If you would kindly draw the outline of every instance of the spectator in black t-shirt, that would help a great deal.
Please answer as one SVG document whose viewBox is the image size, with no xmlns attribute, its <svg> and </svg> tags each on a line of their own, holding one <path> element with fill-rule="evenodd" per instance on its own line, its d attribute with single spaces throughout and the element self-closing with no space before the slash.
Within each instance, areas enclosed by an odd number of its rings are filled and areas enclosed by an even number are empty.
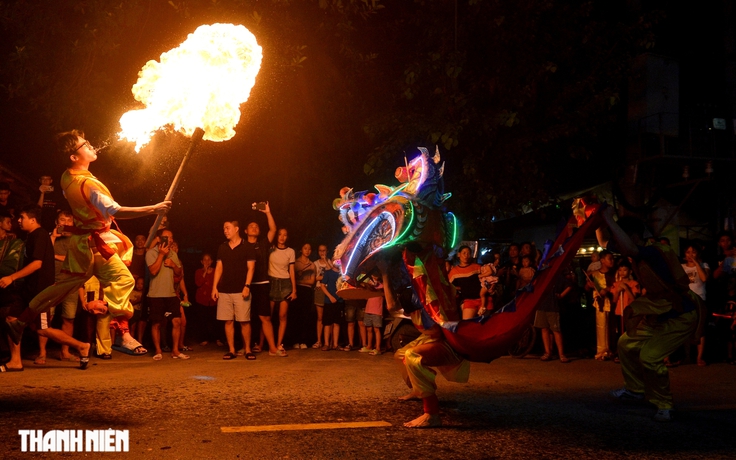
<svg viewBox="0 0 736 460">
<path fill-rule="evenodd" d="M 41 208 L 36 205 L 29 205 L 21 208 L 19 222 L 20 228 L 28 233 L 24 254 L 24 268 L 11 275 L 0 279 L 0 287 L 5 287 L 10 283 L 20 278 L 25 278 L 21 296 L 26 304 L 41 291 L 54 283 L 55 274 L 54 253 L 53 245 L 50 236 L 41 226 L 38 221 L 41 215 Z M 72 347 L 78 350 L 80 355 L 80 366 L 83 370 L 88 366 L 90 345 L 76 340 L 61 330 L 51 328 L 51 315 L 47 311 L 38 316 L 31 327 L 37 331 L 40 340 L 50 338 L 58 343 Z M 45 364 L 45 356 L 39 356 L 35 363 L 39 364 Z M 8 317 L 9 322 L 16 318 Z"/>
<path fill-rule="evenodd" d="M 270 356 L 287 357 L 285 350 L 278 349 L 274 341 L 273 326 L 271 320 L 270 293 L 270 283 L 268 273 L 269 254 L 277 229 L 276 224 L 270 210 L 270 205 L 266 201 L 260 211 L 266 214 L 269 228 L 265 235 L 261 235 L 260 228 L 257 222 L 250 222 L 246 228 L 247 243 L 251 250 L 255 252 L 256 260 L 254 274 L 250 287 L 252 296 L 251 307 L 258 315 L 261 322 L 260 343 L 253 348 L 254 353 L 260 352 L 263 348 L 265 341 L 268 342 Z"/>
<path fill-rule="evenodd" d="M 240 237 L 238 221 L 233 220 L 224 222 L 223 229 L 227 241 L 221 244 L 218 250 L 212 292 L 212 299 L 217 301 L 217 320 L 224 321 L 225 334 L 229 350 L 222 359 L 230 360 L 235 358 L 234 320 L 240 323 L 246 359 L 251 360 L 257 359 L 251 348 L 251 293 L 250 289 L 256 262 L 256 256 L 252 248 Z"/>
</svg>

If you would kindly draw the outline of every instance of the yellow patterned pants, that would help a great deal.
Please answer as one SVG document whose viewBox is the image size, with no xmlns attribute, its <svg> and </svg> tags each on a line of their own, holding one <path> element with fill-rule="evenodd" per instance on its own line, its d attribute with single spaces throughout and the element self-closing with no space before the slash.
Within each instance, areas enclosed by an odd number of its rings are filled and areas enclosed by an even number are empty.
<svg viewBox="0 0 736 460">
<path fill-rule="evenodd" d="M 414 395 L 421 398 L 426 398 L 435 394 L 436 388 L 435 380 L 436 372 L 429 367 L 436 367 L 448 381 L 463 383 L 467 382 L 469 377 L 470 363 L 457 355 L 444 339 L 434 339 L 423 333 L 420 337 L 398 350 L 394 356 L 400 363 L 402 377 L 406 384 L 411 388 Z"/>
<path fill-rule="evenodd" d="M 645 322 L 640 323 L 632 333 L 623 333 L 618 342 L 618 352 L 626 388 L 631 391 L 645 394 L 646 399 L 660 409 L 673 409 L 673 400 L 670 390 L 668 369 L 664 363 L 664 359 L 687 341 L 697 326 L 698 318 L 698 311 L 692 311 L 666 321 L 652 325 Z"/>
<path fill-rule="evenodd" d="M 109 312 L 107 314 L 100 316 L 96 315 L 96 352 L 98 356 L 105 354 L 111 354 L 112 350 L 112 342 L 110 330 L 111 316 Z"/>
<path fill-rule="evenodd" d="M 130 318 L 133 313 L 133 308 L 129 301 L 129 297 L 134 287 L 135 282 L 128 268 L 116 253 L 109 260 L 105 260 L 100 254 L 96 252 L 93 261 L 86 274 L 73 274 L 62 272 L 55 284 L 45 289 L 32 299 L 28 308 L 19 319 L 27 323 L 30 315 L 31 320 L 41 313 L 60 303 L 68 295 L 72 292 L 77 292 L 92 275 L 96 276 L 104 290 L 105 299 L 108 303 L 108 310 L 112 317 Z"/>
</svg>

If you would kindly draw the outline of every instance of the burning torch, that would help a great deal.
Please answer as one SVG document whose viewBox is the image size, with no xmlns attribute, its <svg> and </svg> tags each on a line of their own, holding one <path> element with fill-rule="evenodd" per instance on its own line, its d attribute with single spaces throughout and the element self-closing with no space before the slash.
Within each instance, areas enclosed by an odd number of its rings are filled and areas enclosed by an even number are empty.
<svg viewBox="0 0 736 460">
<path fill-rule="evenodd" d="M 179 132 L 191 138 L 191 142 L 171 185 L 165 199 L 171 200 L 177 188 L 186 164 L 200 140 L 223 141 L 231 139 L 235 134 L 234 128 L 240 119 L 240 105 L 248 100 L 262 61 L 262 49 L 258 44 L 254 35 L 242 25 L 224 24 L 214 24 L 199 26 L 180 46 L 162 54 L 159 61 L 152 60 L 146 63 L 139 73 L 139 79 L 132 89 L 135 99 L 143 104 L 144 108 L 127 112 L 120 119 L 121 130 L 119 137 L 136 143 L 136 152 L 149 143 L 154 133 L 162 128 Z M 151 229 L 146 246 L 150 245 L 164 216 L 159 215 Z"/>
</svg>

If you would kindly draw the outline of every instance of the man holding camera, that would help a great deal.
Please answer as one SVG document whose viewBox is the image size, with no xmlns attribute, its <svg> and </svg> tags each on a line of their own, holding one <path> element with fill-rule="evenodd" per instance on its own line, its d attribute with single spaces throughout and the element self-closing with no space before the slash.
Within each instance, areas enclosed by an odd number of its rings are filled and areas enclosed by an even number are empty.
<svg viewBox="0 0 736 460">
<path fill-rule="evenodd" d="M 180 352 L 178 348 L 181 329 L 181 317 L 180 300 L 176 293 L 174 278 L 181 276 L 183 272 L 182 265 L 176 253 L 170 249 L 173 242 L 173 233 L 167 229 L 162 229 L 157 232 L 160 241 L 146 253 L 146 263 L 151 275 L 148 294 L 149 306 L 149 319 L 152 323 L 151 333 L 156 352 L 153 359 L 157 361 L 162 360 L 161 337 L 161 331 L 166 332 L 166 328 L 161 328 L 169 317 L 172 322 L 172 351 L 171 358 L 187 360 L 191 357 Z"/>
</svg>

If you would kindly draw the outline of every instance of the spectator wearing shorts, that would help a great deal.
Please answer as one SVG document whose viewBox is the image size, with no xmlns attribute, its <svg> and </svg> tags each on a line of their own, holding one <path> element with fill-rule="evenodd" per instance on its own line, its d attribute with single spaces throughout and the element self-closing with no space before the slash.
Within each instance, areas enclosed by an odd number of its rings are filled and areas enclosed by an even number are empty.
<svg viewBox="0 0 736 460">
<path fill-rule="evenodd" d="M 224 327 L 227 345 L 229 349 L 222 358 L 230 361 L 236 357 L 234 334 L 234 322 L 239 321 L 245 352 L 246 360 L 256 360 L 251 348 L 251 293 L 250 288 L 256 264 L 256 257 L 239 234 L 239 222 L 234 220 L 223 223 L 223 231 L 227 241 L 221 244 L 218 250 L 212 290 L 212 299 L 217 301 L 217 319 L 224 322 Z"/>
<path fill-rule="evenodd" d="M 55 280 L 60 279 L 61 269 L 69 249 L 70 233 L 63 232 L 63 226 L 74 226 L 72 213 L 62 210 L 57 213 L 54 230 L 51 234 L 51 239 L 54 249 Z M 62 319 L 61 330 L 65 332 L 68 336 L 73 336 L 74 330 L 74 322 L 76 315 L 78 304 L 78 293 L 72 291 L 67 296 L 55 309 L 52 316 L 59 312 Z M 62 345 L 59 359 L 63 361 L 79 361 L 79 358 L 70 354 L 68 345 Z M 45 355 L 45 342 L 42 355 Z"/>
<path fill-rule="evenodd" d="M 331 270 L 333 266 L 332 262 L 327 256 L 327 246 L 323 244 L 318 246 L 318 252 L 319 258 L 314 262 L 316 269 L 316 281 L 314 297 L 314 302 L 317 316 L 316 321 L 316 326 L 317 340 L 312 346 L 312 348 L 317 349 L 322 347 L 323 323 L 323 316 L 325 297 L 323 290 L 321 288 L 321 281 L 326 270 Z"/>
<path fill-rule="evenodd" d="M 366 352 L 374 356 L 380 355 L 384 352 L 381 349 L 381 332 L 383 325 L 383 304 L 384 298 L 382 295 L 367 299 L 366 303 L 364 319 L 363 320 L 366 331 L 366 336 L 365 346 L 359 350 L 362 352 Z M 373 276 L 375 288 L 378 292 L 383 292 L 383 286 L 377 277 Z M 375 336 L 375 347 L 372 346 L 373 339 Z"/>
<path fill-rule="evenodd" d="M 345 320 L 347 327 L 348 344 L 341 349 L 344 351 L 350 351 L 358 349 L 354 344 L 355 328 L 356 320 L 359 326 L 359 333 L 361 337 L 361 343 L 362 345 L 366 344 L 366 328 L 364 324 L 364 316 L 366 309 L 366 299 L 351 299 L 345 301 L 344 312 Z"/>
<path fill-rule="evenodd" d="M 258 353 L 263 349 L 264 341 L 268 342 L 270 356 L 286 357 L 287 353 L 283 350 L 277 348 L 274 340 L 270 301 L 270 283 L 268 274 L 270 247 L 277 230 L 276 224 L 270 210 L 269 202 L 264 202 L 259 211 L 263 212 L 266 216 L 269 228 L 267 234 L 261 236 L 260 227 L 257 222 L 251 221 L 246 228 L 247 245 L 255 254 L 256 259 L 254 276 L 250 286 L 252 299 L 251 306 L 257 313 L 261 322 L 261 327 L 259 344 L 253 347 L 253 352 Z"/>
<path fill-rule="evenodd" d="M 41 291 L 54 284 L 54 251 L 49 235 L 41 226 L 38 220 L 41 215 L 41 208 L 36 205 L 29 205 L 20 209 L 19 228 L 28 233 L 24 250 L 23 268 L 8 276 L 0 278 L 0 288 L 6 288 L 18 279 L 25 278 L 21 295 L 26 305 Z M 63 345 L 67 345 L 77 349 L 80 356 L 80 368 L 85 369 L 89 362 L 89 344 L 80 342 L 59 329 L 50 328 L 52 314 L 48 311 L 44 311 L 31 322 L 31 327 L 36 330 L 39 337 L 49 338 Z M 36 359 L 36 364 L 45 364 L 46 355 L 40 355 Z M 16 318 L 6 317 L 11 321 Z"/>
<path fill-rule="evenodd" d="M 159 361 L 163 358 L 161 346 L 161 330 L 167 319 L 171 319 L 172 327 L 172 346 L 171 357 L 175 359 L 187 359 L 191 357 L 179 351 L 180 325 L 180 301 L 176 294 L 173 277 L 182 275 L 182 265 L 175 252 L 171 251 L 171 243 L 173 243 L 173 233 L 168 229 L 161 229 L 156 232 L 160 242 L 146 252 L 146 261 L 151 277 L 148 294 L 149 308 L 149 318 L 152 323 L 151 333 L 155 349 L 154 361 Z"/>
<path fill-rule="evenodd" d="M 289 302 L 297 299 L 297 294 L 295 272 L 295 261 L 296 257 L 293 249 L 286 246 L 288 235 L 287 230 L 283 228 L 278 230 L 277 237 L 277 243 L 272 249 L 269 258 L 269 267 L 268 271 L 270 283 L 270 308 L 272 313 L 277 302 L 279 306 L 279 317 L 278 338 L 277 342 L 279 350 L 285 350 L 283 342 L 287 327 L 287 323 Z"/>
<path fill-rule="evenodd" d="M 552 334 L 554 337 L 554 341 L 557 346 L 559 357 L 561 363 L 568 363 L 571 361 L 564 355 L 563 339 L 560 326 L 560 310 L 559 301 L 570 293 L 573 288 L 567 278 L 563 276 L 558 280 L 553 291 L 541 304 L 536 313 L 534 327 L 541 329 L 542 336 L 545 352 L 540 359 L 543 361 L 548 361 L 552 359 Z"/>
<path fill-rule="evenodd" d="M 341 276 L 338 268 L 333 264 L 332 268 L 324 273 L 321 285 L 321 289 L 325 295 L 325 301 L 323 317 L 324 333 L 324 339 L 325 343 L 321 350 L 326 351 L 335 350 L 339 349 L 338 343 L 340 332 L 340 322 L 344 307 L 344 301 L 337 294 L 337 284 Z"/>
</svg>

